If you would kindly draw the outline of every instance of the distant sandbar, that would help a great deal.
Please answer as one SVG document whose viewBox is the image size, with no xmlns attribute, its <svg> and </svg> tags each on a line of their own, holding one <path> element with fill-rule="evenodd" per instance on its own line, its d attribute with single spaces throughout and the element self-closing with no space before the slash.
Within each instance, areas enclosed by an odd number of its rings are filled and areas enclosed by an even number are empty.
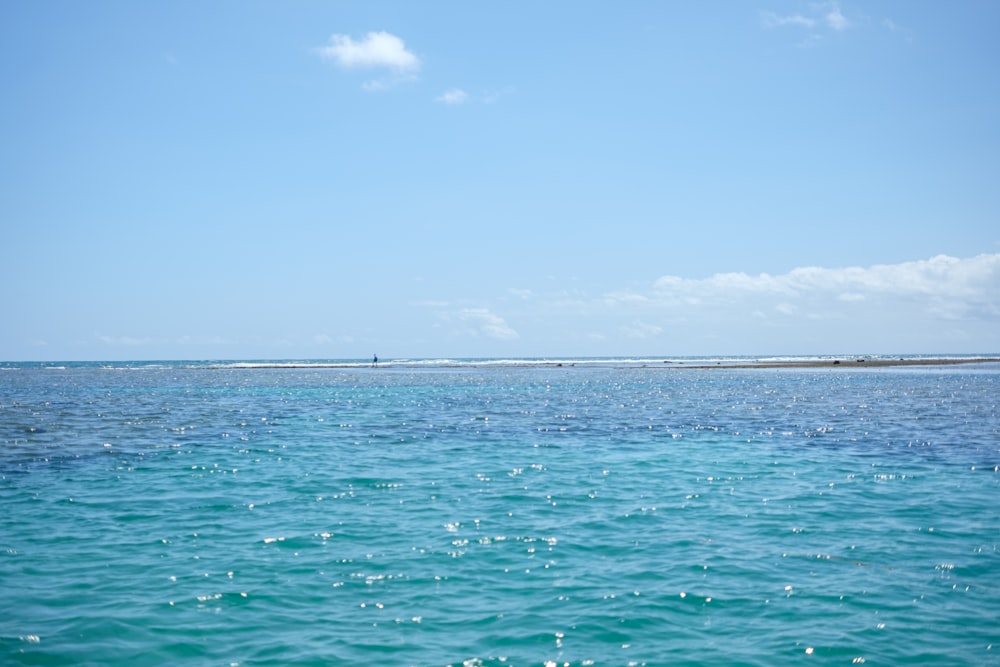
<svg viewBox="0 0 1000 667">
<path fill-rule="evenodd" d="M 859 367 L 929 366 L 992 363 L 1000 362 L 1000 358 L 879 358 L 872 358 L 788 360 L 768 361 L 723 360 L 712 364 L 691 364 L 675 365 L 674 368 L 699 369 L 719 368 L 736 369 L 799 368 Z"/>
<path fill-rule="evenodd" d="M 387 360 L 376 365 L 366 362 L 327 362 L 321 361 L 239 362 L 193 367 L 241 369 L 386 369 L 497 368 L 588 368 L 603 367 L 607 368 L 716 369 L 777 369 L 862 368 L 920 366 L 942 366 L 976 364 L 991 364 L 1000 362 L 1000 357 L 905 357 L 893 358 L 877 357 L 803 358 L 774 359 L 770 358 L 670 359 L 650 359 L 627 361 L 611 359 L 528 360 L 524 359 L 486 360 Z"/>
</svg>

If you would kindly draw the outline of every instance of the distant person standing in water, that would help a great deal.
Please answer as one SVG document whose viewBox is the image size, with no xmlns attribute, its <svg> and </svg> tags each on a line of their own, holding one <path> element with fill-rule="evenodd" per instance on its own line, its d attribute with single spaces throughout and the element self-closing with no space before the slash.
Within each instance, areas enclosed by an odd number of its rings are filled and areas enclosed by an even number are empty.
<svg viewBox="0 0 1000 667">
<path fill-rule="evenodd" d="M 376 367 L 378 363 L 378 358 L 376 353 L 375 355 L 373 355 L 372 367 Z"/>
</svg>

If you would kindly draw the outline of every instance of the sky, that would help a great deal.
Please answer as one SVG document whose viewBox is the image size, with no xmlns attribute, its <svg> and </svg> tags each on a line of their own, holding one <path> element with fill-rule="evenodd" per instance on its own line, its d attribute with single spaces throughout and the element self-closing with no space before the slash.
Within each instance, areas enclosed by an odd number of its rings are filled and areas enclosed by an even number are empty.
<svg viewBox="0 0 1000 667">
<path fill-rule="evenodd" d="M 0 341 L 2 360 L 289 359 L 631 356 L 1000 353 L 1000 40 L 1000 2 L 734 0 L 730 2 L 484 2 L 179 0 L 60 2 L 0 2 L 0 279 L 4 288 Z"/>
</svg>

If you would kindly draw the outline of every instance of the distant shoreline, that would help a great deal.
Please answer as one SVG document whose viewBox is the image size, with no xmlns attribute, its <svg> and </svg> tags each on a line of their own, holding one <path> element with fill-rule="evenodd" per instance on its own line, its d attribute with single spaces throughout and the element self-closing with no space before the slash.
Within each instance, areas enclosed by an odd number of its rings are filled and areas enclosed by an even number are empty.
<svg viewBox="0 0 1000 667">
<path fill-rule="evenodd" d="M 661 363 L 649 362 L 626 364 L 606 363 L 605 368 L 683 370 L 742 369 L 781 369 L 860 368 L 922 366 L 941 366 L 1000 363 L 1000 357 L 966 358 L 871 358 L 857 357 L 834 359 L 797 359 L 777 360 L 725 359 L 712 362 L 694 362 L 665 359 Z M 583 367 L 592 368 L 597 364 L 586 361 L 553 361 L 527 364 L 513 363 L 501 366 L 505 368 L 518 367 L 561 368 Z M 484 368 L 492 365 L 474 361 L 443 364 L 438 367 L 465 368 Z"/>
<path fill-rule="evenodd" d="M 375 366 L 368 363 L 349 363 L 243 362 L 225 367 L 240 369 L 353 369 L 370 367 L 374 370 L 412 369 L 416 368 L 431 369 L 491 368 L 500 369 L 523 368 L 593 368 L 597 367 L 631 369 L 692 370 L 731 369 L 777 369 L 864 368 L 916 366 L 941 366 L 1000 363 L 1000 357 L 964 358 L 934 357 L 920 358 L 885 358 L 846 357 L 837 359 L 785 359 L 781 360 L 723 359 L 715 361 L 691 361 L 667 359 L 660 361 L 644 361 L 640 363 L 621 363 L 613 360 L 597 361 L 592 360 L 530 361 L 508 360 L 501 364 L 478 360 L 449 360 L 426 365 L 407 361 L 386 360 Z"/>
<path fill-rule="evenodd" d="M 622 358 L 504 359 L 387 359 L 375 365 L 368 361 L 353 360 L 203 361 L 64 362 L 0 362 L 0 370 L 9 371 L 31 368 L 46 370 L 71 370 L 77 368 L 99 368 L 109 370 L 130 370 L 183 368 L 193 370 L 313 370 L 328 369 L 385 371 L 402 370 L 465 369 L 528 369 L 581 368 L 687 370 L 738 369 L 849 369 L 947 366 L 1000 363 L 1000 356 L 964 357 L 907 357 L 859 356 L 798 357 L 658 358 L 626 359 Z"/>
</svg>

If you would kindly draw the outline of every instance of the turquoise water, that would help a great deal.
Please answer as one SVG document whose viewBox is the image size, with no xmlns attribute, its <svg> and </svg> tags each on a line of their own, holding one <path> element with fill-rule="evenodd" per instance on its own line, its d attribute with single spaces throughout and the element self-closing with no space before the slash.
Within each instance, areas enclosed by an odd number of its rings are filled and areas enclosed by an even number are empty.
<svg viewBox="0 0 1000 667">
<path fill-rule="evenodd" d="M 699 369 L 606 365 L 449 367 L 247 368 L 211 364 L 43 367 L 16 363 L 0 373 L 0 665 L 549 665 L 1000 664 L 1000 368 L 989 364 L 950 367 L 779 369 Z"/>
</svg>

